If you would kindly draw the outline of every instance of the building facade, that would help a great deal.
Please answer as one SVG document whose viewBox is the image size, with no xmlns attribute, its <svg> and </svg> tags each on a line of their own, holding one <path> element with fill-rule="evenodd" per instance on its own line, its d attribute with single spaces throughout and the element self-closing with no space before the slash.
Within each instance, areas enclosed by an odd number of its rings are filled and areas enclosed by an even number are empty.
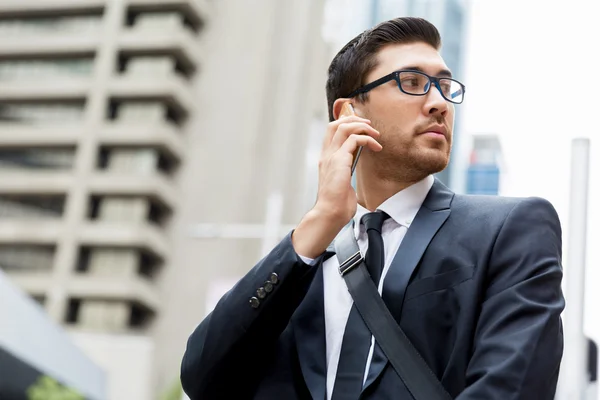
<svg viewBox="0 0 600 400">
<path fill-rule="evenodd" d="M 188 335 L 212 307 L 212 299 L 247 272 L 303 215 L 314 200 L 306 146 L 309 137 L 322 135 L 326 123 L 325 74 L 331 54 L 321 36 L 324 0 L 284 2 L 279 0 L 214 2 L 204 0 L 3 0 L 0 4 L 0 264 L 10 279 L 42 304 L 53 320 L 62 324 L 85 353 L 106 372 L 108 400 L 153 400 L 178 387 L 180 363 Z"/>
<path fill-rule="evenodd" d="M 196 107 L 194 87 L 204 57 L 202 31 L 210 16 L 208 4 L 201 0 L 5 0 L 0 3 L 0 264 L 10 279 L 43 305 L 51 318 L 66 327 L 76 341 L 108 374 L 108 399 L 151 399 L 159 389 L 150 385 L 154 353 L 153 333 L 161 314 L 161 275 L 172 266 L 172 222 L 177 212 L 180 190 L 177 182 L 186 157 L 185 144 L 188 127 Z"/>
<path fill-rule="evenodd" d="M 467 174 L 467 183 L 466 194 L 489 195 L 496 195 L 500 194 L 501 188 L 501 172 L 503 165 L 502 151 L 499 137 L 495 134 L 477 134 L 472 136 L 472 147 Z"/>
<path fill-rule="evenodd" d="M 189 334 L 214 306 L 217 300 L 257 263 L 296 224 L 316 200 L 311 181 L 316 175 L 309 167 L 317 164 L 307 146 L 311 137 L 322 137 L 327 121 L 325 90 L 326 71 L 330 60 L 330 52 L 322 38 L 324 0 L 281 1 L 265 0 L 258 2 L 235 0 L 214 3 L 213 16 L 205 34 L 209 56 L 203 65 L 202 76 L 196 89 L 199 94 L 197 113 L 187 144 L 188 158 L 181 177 L 181 187 L 185 189 L 174 230 L 173 267 L 163 279 L 164 291 L 173 288 L 162 304 L 163 315 L 156 333 L 157 381 L 169 376 L 174 379 L 178 376 L 181 358 Z"/>
</svg>

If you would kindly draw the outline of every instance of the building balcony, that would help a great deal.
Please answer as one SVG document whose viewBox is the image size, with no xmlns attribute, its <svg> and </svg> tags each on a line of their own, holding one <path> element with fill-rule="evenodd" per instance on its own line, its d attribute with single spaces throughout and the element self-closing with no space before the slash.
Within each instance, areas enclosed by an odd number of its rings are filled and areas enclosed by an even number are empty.
<svg viewBox="0 0 600 400">
<path fill-rule="evenodd" d="M 17 81 L 5 82 L 0 85 L 0 101 L 22 101 L 26 102 L 35 101 L 74 101 L 85 99 L 90 92 L 91 84 L 91 79 L 85 78 L 64 78 L 60 79 L 43 79 L 31 81 Z"/>
<path fill-rule="evenodd" d="M 17 17 L 33 15 L 38 16 L 75 13 L 82 12 L 101 12 L 106 3 L 106 0 L 54 0 L 50 2 L 41 2 L 38 0 L 2 0 L 0 3 L 0 17 Z"/>
<path fill-rule="evenodd" d="M 135 12 L 156 11 L 176 11 L 181 13 L 184 17 L 188 19 L 192 26 L 197 28 L 201 28 L 205 21 L 208 20 L 211 13 L 210 6 L 206 0 L 128 0 L 129 8 L 130 10 Z"/>
<path fill-rule="evenodd" d="M 166 259 L 168 254 L 168 245 L 165 235 L 157 228 L 149 223 L 131 224 L 126 224 L 102 222 L 88 222 L 79 229 L 78 236 L 82 245 L 139 248 L 162 260 Z M 0 221 L 0 244 L 9 244 L 13 243 L 24 244 L 56 244 L 57 240 L 64 235 L 65 225 L 61 219 L 43 219 L 34 221 Z"/>
<path fill-rule="evenodd" d="M 177 163 L 181 162 L 185 150 L 182 134 L 174 124 L 164 123 L 155 123 L 148 125 L 141 122 L 107 122 L 101 129 L 98 136 L 100 146 L 117 147 L 134 147 L 155 148 Z M 30 126 L 19 124 L 0 124 L 0 147 L 13 147 L 17 148 L 32 147 L 68 147 L 75 146 L 84 133 L 81 124 L 67 124 L 63 126 L 56 124 L 52 124 L 44 126 Z"/>
<path fill-rule="evenodd" d="M 158 79 L 149 76 L 143 77 L 130 76 L 126 75 L 113 77 L 109 85 L 109 92 L 112 98 L 118 100 L 156 100 L 164 103 L 184 119 L 188 116 L 192 109 L 194 104 L 189 85 L 183 78 L 173 75 Z"/>
<path fill-rule="evenodd" d="M 57 241 L 64 233 L 65 227 L 60 219 L 43 219 L 34 221 L 23 221 L 19 220 L 13 221 L 0 221 L 0 244 L 30 244 L 43 245 L 47 244 L 54 245 Z"/>
<path fill-rule="evenodd" d="M 74 182 L 75 176 L 70 172 L 36 171 L 0 171 L 0 194 L 29 194 L 52 195 L 63 194 L 67 193 Z"/>
<path fill-rule="evenodd" d="M 132 56 L 149 55 L 158 56 L 162 55 L 171 57 L 181 64 L 182 69 L 192 72 L 198 69 L 201 62 L 201 54 L 198 50 L 199 43 L 192 33 L 188 31 L 183 26 L 172 29 L 166 30 L 151 30 L 141 29 L 134 27 L 124 30 L 119 36 L 119 50 L 123 56 Z"/>
<path fill-rule="evenodd" d="M 126 279 L 115 277 L 81 276 L 72 276 L 67 285 L 67 292 L 70 297 L 84 299 L 89 298 L 116 301 L 124 301 L 137 303 L 143 305 L 155 313 L 160 308 L 160 303 L 157 289 L 147 280 L 142 277 L 130 277 Z"/>
<path fill-rule="evenodd" d="M 24 126 L 20 124 L 0 124 L 0 147 L 37 147 L 41 145 L 45 147 L 52 147 L 75 146 L 82 133 L 82 128 L 80 124 L 76 124 L 61 126 Z"/>
<path fill-rule="evenodd" d="M 128 196 L 145 197 L 157 202 L 171 210 L 173 209 L 178 197 L 178 193 L 169 180 L 157 174 L 148 176 L 130 175 L 124 175 L 118 172 L 106 172 L 102 173 L 96 173 L 91 180 L 88 187 L 93 195 Z"/>
<path fill-rule="evenodd" d="M 181 135 L 177 128 L 171 124 L 165 123 L 155 123 L 151 125 L 144 126 L 142 122 L 138 123 L 130 122 L 113 122 L 105 125 L 100 132 L 99 139 L 100 144 L 104 146 L 118 147 L 122 146 L 155 148 L 166 155 L 177 163 L 180 162 L 184 153 L 184 144 Z M 0 135 L 0 143 L 2 143 L 2 139 Z"/>
<path fill-rule="evenodd" d="M 94 55 L 101 42 L 101 37 L 100 33 L 92 32 L 82 32 L 75 34 L 64 32 L 56 32 L 56 33 L 41 35 L 26 35 L 7 38 L 0 38 L 0 57 L 10 57 L 17 58 L 24 57 L 31 58 L 49 56 L 89 56 Z"/>
<path fill-rule="evenodd" d="M 67 282 L 65 290 L 70 297 L 78 298 L 83 300 L 92 298 L 113 301 L 121 301 L 139 303 L 155 313 L 160 306 L 159 298 L 157 290 L 150 282 L 142 277 L 130 277 L 126 279 L 111 277 L 85 276 L 72 275 Z M 10 279 L 19 287 L 31 296 L 41 298 L 46 297 L 48 288 L 52 287 L 52 274 L 48 273 L 7 273 Z"/>
<path fill-rule="evenodd" d="M 79 239 L 82 245 L 90 246 L 119 247 L 136 248 L 144 250 L 162 260 L 168 259 L 169 247 L 165 234 L 158 228 L 149 223 L 142 223 L 134 224 L 94 221 L 86 223 L 79 231 Z"/>
</svg>

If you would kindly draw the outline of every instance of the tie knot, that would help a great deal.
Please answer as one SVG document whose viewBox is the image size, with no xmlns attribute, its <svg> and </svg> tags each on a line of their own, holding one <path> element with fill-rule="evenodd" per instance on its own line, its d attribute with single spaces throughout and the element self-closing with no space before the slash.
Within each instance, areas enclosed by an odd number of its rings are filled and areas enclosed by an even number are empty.
<svg viewBox="0 0 600 400">
<path fill-rule="evenodd" d="M 373 229 L 381 233 L 383 223 L 389 216 L 388 214 L 382 211 L 371 212 L 366 214 L 362 217 L 362 221 L 365 226 L 367 231 Z"/>
</svg>

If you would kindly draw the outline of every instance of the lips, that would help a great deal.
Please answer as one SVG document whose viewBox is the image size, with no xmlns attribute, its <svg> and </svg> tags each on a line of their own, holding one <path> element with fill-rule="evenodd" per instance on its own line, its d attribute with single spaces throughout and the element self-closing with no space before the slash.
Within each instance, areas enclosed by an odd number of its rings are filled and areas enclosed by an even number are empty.
<svg viewBox="0 0 600 400">
<path fill-rule="evenodd" d="M 443 125 L 432 125 L 423 130 L 420 134 L 437 135 L 439 135 L 445 137 L 448 135 L 447 130 Z"/>
</svg>

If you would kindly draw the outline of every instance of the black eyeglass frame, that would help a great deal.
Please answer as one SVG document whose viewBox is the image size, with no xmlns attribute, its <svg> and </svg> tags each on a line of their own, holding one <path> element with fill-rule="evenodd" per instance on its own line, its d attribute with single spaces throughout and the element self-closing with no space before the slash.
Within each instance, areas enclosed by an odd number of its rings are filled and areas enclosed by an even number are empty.
<svg viewBox="0 0 600 400">
<path fill-rule="evenodd" d="M 395 80 L 400 91 L 411 96 L 422 96 L 428 94 L 432 86 L 436 87 L 444 99 L 454 104 L 461 104 L 464 100 L 465 89 L 466 89 L 465 85 L 455 79 L 448 77 L 436 77 L 428 75 L 421 71 L 406 69 L 408 70 L 401 70 L 395 71 L 372 82 L 363 86 L 349 94 L 346 98 L 351 98 L 363 93 L 365 93 L 391 80 Z M 428 78 L 430 83 L 427 91 L 420 94 L 410 93 L 403 90 L 399 77 L 401 72 L 407 72 L 420 74 Z M 449 80 L 458 83 L 461 87 L 463 95 L 461 101 L 459 102 L 454 101 L 446 97 L 441 89 L 439 81 L 442 80 Z"/>
</svg>

